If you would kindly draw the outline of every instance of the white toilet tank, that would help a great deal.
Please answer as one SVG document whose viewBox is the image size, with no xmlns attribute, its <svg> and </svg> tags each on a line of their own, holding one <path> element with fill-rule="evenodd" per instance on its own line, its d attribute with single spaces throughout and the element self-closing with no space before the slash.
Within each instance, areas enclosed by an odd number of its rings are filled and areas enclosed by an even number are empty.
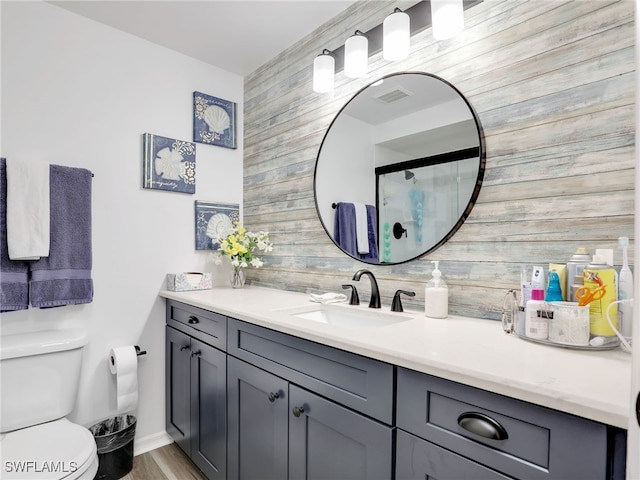
<svg viewBox="0 0 640 480">
<path fill-rule="evenodd" d="M 3 433 L 65 417 L 73 410 L 78 390 L 82 358 L 82 350 L 88 339 L 87 333 L 80 329 L 62 329 L 0 336 L 0 395 L 2 408 L 0 410 L 0 432 Z"/>
</svg>

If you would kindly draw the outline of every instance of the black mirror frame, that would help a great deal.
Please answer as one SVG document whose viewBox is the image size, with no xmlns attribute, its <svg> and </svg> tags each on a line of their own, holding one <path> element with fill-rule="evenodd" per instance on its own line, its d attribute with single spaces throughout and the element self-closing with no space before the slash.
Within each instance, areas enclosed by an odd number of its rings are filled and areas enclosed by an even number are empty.
<svg viewBox="0 0 640 480">
<path fill-rule="evenodd" d="M 389 266 L 403 264 L 425 256 L 436 250 L 448 241 L 461 227 L 467 219 L 476 203 L 483 182 L 486 164 L 486 155 L 484 131 L 478 117 L 477 113 L 466 97 L 452 84 L 446 80 L 436 75 L 424 72 L 414 71 L 405 71 L 386 75 L 368 84 L 356 92 L 337 113 L 328 127 L 319 148 L 314 169 L 314 201 L 318 218 L 325 232 L 337 248 L 348 256 L 363 263 L 371 265 Z M 336 120 L 345 109 L 360 93 L 381 80 L 391 77 L 406 74 L 416 74 L 428 76 L 444 83 L 454 90 L 465 103 L 471 112 L 478 133 L 479 149 L 479 167 L 478 174 L 472 194 L 465 209 L 456 223 L 442 239 L 431 247 L 418 255 L 399 262 L 372 262 L 354 256 L 344 250 L 337 244 L 322 218 L 318 203 L 316 190 L 317 172 L 319 159 L 324 143 Z"/>
</svg>

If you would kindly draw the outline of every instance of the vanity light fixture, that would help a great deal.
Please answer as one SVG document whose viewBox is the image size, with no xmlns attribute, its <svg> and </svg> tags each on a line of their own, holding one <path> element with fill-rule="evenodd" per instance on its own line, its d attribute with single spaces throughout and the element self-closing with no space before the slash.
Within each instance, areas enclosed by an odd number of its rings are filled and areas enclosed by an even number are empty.
<svg viewBox="0 0 640 480">
<path fill-rule="evenodd" d="M 327 93 L 332 91 L 334 87 L 335 64 L 334 53 L 327 49 L 324 49 L 321 54 L 314 59 L 313 70 L 313 90 L 318 93 Z"/>
<path fill-rule="evenodd" d="M 437 40 L 444 40 L 449 39 L 457 35 L 463 31 L 464 27 L 463 0 L 431 0 L 432 28 L 433 37 Z"/>
<path fill-rule="evenodd" d="M 433 27 L 433 35 L 437 40 L 450 38 L 461 32 L 464 27 L 463 11 L 484 1 L 485 0 L 421 0 L 404 11 L 396 7 L 393 13 L 387 16 L 382 23 L 363 33 L 359 29 L 342 45 L 331 50 L 325 49 L 315 58 L 313 68 L 313 90 L 321 94 L 333 91 L 335 74 L 343 70 L 346 78 L 358 78 L 366 75 L 368 70 L 368 56 L 377 54 L 382 51 L 384 59 L 390 61 L 401 60 L 409 56 L 410 50 L 410 37 L 430 27 Z"/>
<path fill-rule="evenodd" d="M 345 44 L 344 75 L 349 78 L 358 78 L 366 75 L 368 68 L 368 39 L 360 30 L 356 30 L 354 34 L 348 38 Z"/>
<path fill-rule="evenodd" d="M 410 45 L 410 19 L 409 15 L 398 8 L 395 8 L 394 12 L 385 18 L 383 22 L 383 58 L 389 61 L 394 61 L 404 59 L 409 55 Z"/>
</svg>

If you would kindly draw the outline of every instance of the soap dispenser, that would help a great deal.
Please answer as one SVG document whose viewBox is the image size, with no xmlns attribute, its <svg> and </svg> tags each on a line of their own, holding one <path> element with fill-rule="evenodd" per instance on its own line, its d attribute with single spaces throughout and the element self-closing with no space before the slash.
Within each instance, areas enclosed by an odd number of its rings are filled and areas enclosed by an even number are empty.
<svg viewBox="0 0 640 480">
<path fill-rule="evenodd" d="M 432 261 L 435 267 L 432 273 L 432 278 L 427 284 L 425 288 L 425 316 L 432 318 L 447 318 L 448 314 L 448 288 L 445 282 L 441 277 L 441 272 L 439 269 L 439 261 Z"/>
</svg>

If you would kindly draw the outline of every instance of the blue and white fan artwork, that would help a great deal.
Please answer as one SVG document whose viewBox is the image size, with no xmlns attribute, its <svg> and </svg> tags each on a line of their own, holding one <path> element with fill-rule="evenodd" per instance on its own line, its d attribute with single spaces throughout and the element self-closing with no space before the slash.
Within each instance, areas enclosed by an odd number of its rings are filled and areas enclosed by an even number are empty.
<svg viewBox="0 0 640 480">
<path fill-rule="evenodd" d="M 196 147 L 195 143 L 144 133 L 143 138 L 143 188 L 158 189 L 191 194 L 195 194 L 196 178 Z"/>
<path fill-rule="evenodd" d="M 234 225 L 239 219 L 239 204 L 231 204 L 207 201 L 195 200 L 195 221 L 196 229 L 195 233 L 196 241 L 196 250 L 218 250 L 218 243 L 212 239 L 219 236 L 223 236 L 232 229 Z"/>
<path fill-rule="evenodd" d="M 193 140 L 197 142 L 220 146 L 233 149 L 237 148 L 236 143 L 236 103 L 198 92 L 194 92 L 194 136 Z"/>
</svg>

